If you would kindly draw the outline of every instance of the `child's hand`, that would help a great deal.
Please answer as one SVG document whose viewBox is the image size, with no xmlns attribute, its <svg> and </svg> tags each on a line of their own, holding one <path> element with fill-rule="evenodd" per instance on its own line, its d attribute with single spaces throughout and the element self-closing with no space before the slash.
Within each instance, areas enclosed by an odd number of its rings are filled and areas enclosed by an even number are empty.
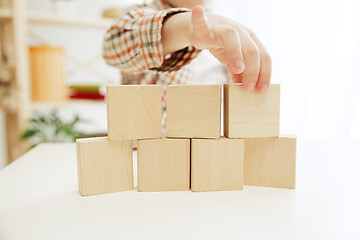
<svg viewBox="0 0 360 240">
<path fill-rule="evenodd" d="M 251 30 L 227 18 L 211 13 L 206 13 L 202 7 L 198 6 L 192 10 L 191 17 L 191 23 L 189 27 L 189 40 L 192 45 L 200 49 L 209 49 L 212 54 L 223 64 L 227 66 L 232 76 L 234 82 L 242 82 L 244 87 L 249 90 L 257 89 L 260 93 L 265 93 L 269 85 L 271 77 L 271 59 L 269 54 L 263 45 Z"/>
</svg>

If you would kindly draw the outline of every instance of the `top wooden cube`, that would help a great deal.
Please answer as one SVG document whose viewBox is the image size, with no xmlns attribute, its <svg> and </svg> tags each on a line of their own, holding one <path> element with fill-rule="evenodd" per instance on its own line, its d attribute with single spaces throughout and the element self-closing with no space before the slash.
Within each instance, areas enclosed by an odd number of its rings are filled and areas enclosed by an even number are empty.
<svg viewBox="0 0 360 240">
<path fill-rule="evenodd" d="M 247 91 L 242 88 L 241 84 L 224 84 L 224 135 L 229 138 L 246 138 L 269 137 L 274 137 L 279 136 L 280 102 L 280 85 L 276 84 L 270 86 L 266 94 L 260 94 L 255 91 Z"/>
<path fill-rule="evenodd" d="M 221 98 L 221 85 L 181 85 L 173 86 L 168 86 L 166 92 L 167 105 L 166 114 L 166 132 L 168 137 L 189 138 L 220 138 Z"/>
<path fill-rule="evenodd" d="M 107 86 L 107 111 L 108 133 L 109 140 L 139 139 L 158 138 L 162 138 L 162 112 L 161 89 L 160 85 L 124 85 L 120 86 Z"/>
</svg>

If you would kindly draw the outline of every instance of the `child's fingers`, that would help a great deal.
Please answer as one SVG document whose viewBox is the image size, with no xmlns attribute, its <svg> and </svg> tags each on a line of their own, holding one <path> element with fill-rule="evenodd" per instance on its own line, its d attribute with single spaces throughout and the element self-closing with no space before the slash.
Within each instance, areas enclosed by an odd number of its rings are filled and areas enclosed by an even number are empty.
<svg viewBox="0 0 360 240">
<path fill-rule="evenodd" d="M 208 19 L 205 13 L 205 11 L 201 6 L 197 6 L 193 8 L 191 14 L 191 19 L 193 30 L 193 34 L 195 34 L 199 36 L 204 36 L 208 35 L 211 27 Z"/>
<path fill-rule="evenodd" d="M 260 56 L 260 71 L 258 79 L 256 89 L 261 93 L 265 93 L 269 86 L 271 80 L 272 68 L 272 63 L 271 58 L 265 47 L 260 41 L 255 34 L 250 31 L 249 34 L 256 44 L 259 50 Z"/>
<path fill-rule="evenodd" d="M 260 67 L 260 57 L 259 50 L 257 46 L 251 37 L 245 32 L 239 31 L 240 36 L 242 45 L 242 52 L 244 56 L 245 66 L 245 70 L 243 73 L 242 79 L 243 87 L 248 90 L 253 90 L 256 86 L 259 75 Z"/>
<path fill-rule="evenodd" d="M 215 31 L 216 36 L 222 43 L 228 59 L 228 66 L 230 70 L 233 74 L 239 74 L 243 72 L 245 68 L 244 61 L 241 49 L 241 43 L 237 30 L 230 26 L 217 26 L 214 31 Z"/>
<path fill-rule="evenodd" d="M 242 83 L 242 79 L 243 73 L 239 74 L 232 74 L 231 72 L 231 76 L 233 83 Z"/>
</svg>

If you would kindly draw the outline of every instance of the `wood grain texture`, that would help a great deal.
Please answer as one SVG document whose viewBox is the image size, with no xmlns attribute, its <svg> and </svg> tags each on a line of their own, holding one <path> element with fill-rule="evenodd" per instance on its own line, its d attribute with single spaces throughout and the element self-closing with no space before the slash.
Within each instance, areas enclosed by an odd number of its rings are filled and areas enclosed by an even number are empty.
<svg viewBox="0 0 360 240">
<path fill-rule="evenodd" d="M 91 195 L 116 192 L 130 190 L 134 189 L 133 180 L 133 171 L 132 148 L 131 140 L 115 141 L 109 141 L 107 137 L 102 137 L 98 138 L 89 138 L 79 139 L 76 141 L 77 153 L 78 175 L 78 185 L 80 194 L 84 196 Z"/>
<path fill-rule="evenodd" d="M 247 91 L 242 88 L 240 84 L 224 84 L 224 135 L 229 138 L 245 138 L 268 137 L 274 137 L 279 136 L 280 114 L 280 85 L 274 84 L 270 86 L 267 93 L 263 95 L 258 93 L 255 91 Z"/>
<path fill-rule="evenodd" d="M 170 139 L 165 138 L 161 139 L 143 140 L 138 140 L 137 160 L 138 180 L 138 191 L 185 191 L 190 189 L 190 139 Z"/>
<path fill-rule="evenodd" d="M 162 138 L 162 114 L 161 87 L 158 85 L 125 85 L 121 86 L 107 86 L 107 110 L 108 132 L 109 140 L 140 139 L 157 138 Z"/>
<path fill-rule="evenodd" d="M 220 113 L 221 105 L 221 85 L 189 85 L 185 86 L 181 85 L 182 86 L 167 86 L 167 101 L 166 105 L 167 107 L 166 124 L 167 128 L 166 132 L 168 137 L 191 138 L 220 138 L 221 111 Z"/>
<path fill-rule="evenodd" d="M 243 189 L 244 179 L 244 139 L 229 139 L 223 137 L 219 139 L 191 139 L 191 191 L 214 191 L 235 190 L 239 190 Z"/>
<path fill-rule="evenodd" d="M 296 167 L 296 136 L 292 137 L 281 137 L 245 139 L 245 185 L 262 186 L 269 187 L 286 188 L 295 189 Z"/>
</svg>

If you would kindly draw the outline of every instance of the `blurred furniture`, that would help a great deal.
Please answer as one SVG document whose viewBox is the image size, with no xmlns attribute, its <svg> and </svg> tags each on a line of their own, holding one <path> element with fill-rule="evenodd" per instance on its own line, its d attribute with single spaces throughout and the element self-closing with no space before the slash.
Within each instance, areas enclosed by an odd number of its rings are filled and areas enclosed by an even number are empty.
<svg viewBox="0 0 360 240">
<path fill-rule="evenodd" d="M 124 12 L 125 8 L 117 7 L 119 8 L 113 8 L 105 9 L 103 12 L 103 17 L 107 18 L 111 18 L 115 19 L 121 14 Z"/>
<path fill-rule="evenodd" d="M 208 192 L 194 193 L 189 191 L 175 192 L 144 192 L 130 191 L 85 197 L 79 196 L 77 181 L 77 168 L 75 144 L 43 144 L 32 150 L 10 165 L 0 171 L 0 239 L 10 239 L 14 240 L 33 239 L 39 240 L 52 239 L 174 239 L 302 239 L 360 239 L 359 221 L 360 217 L 360 194 L 358 190 L 360 164 L 358 150 L 360 140 L 326 139 L 298 139 L 297 174 L 297 189 L 293 190 L 245 186 L 243 191 Z M 134 164 L 136 164 L 136 156 L 134 152 Z"/>
<path fill-rule="evenodd" d="M 73 27 L 102 28 L 104 29 L 111 24 L 111 20 L 103 18 L 92 18 L 68 17 L 51 14 L 43 13 L 30 12 L 26 10 L 26 0 L 0 0 L 0 59 L 2 66 L 13 73 L 11 80 L 5 83 L 0 82 L 0 108 L 5 111 L 6 132 L 8 151 L 7 149 L 8 162 L 11 162 L 25 152 L 28 146 L 20 140 L 21 133 L 25 126 L 30 115 L 30 111 L 34 103 L 32 100 L 32 89 L 30 79 L 30 73 L 28 37 L 28 30 L 27 26 L 30 24 L 48 24 Z"/>
<path fill-rule="evenodd" d="M 30 68 L 31 74 L 32 96 L 32 101 L 62 101 L 66 100 L 65 65 L 64 67 L 65 62 L 64 49 L 59 47 L 43 46 L 36 47 L 32 46 L 30 49 Z"/>
</svg>

